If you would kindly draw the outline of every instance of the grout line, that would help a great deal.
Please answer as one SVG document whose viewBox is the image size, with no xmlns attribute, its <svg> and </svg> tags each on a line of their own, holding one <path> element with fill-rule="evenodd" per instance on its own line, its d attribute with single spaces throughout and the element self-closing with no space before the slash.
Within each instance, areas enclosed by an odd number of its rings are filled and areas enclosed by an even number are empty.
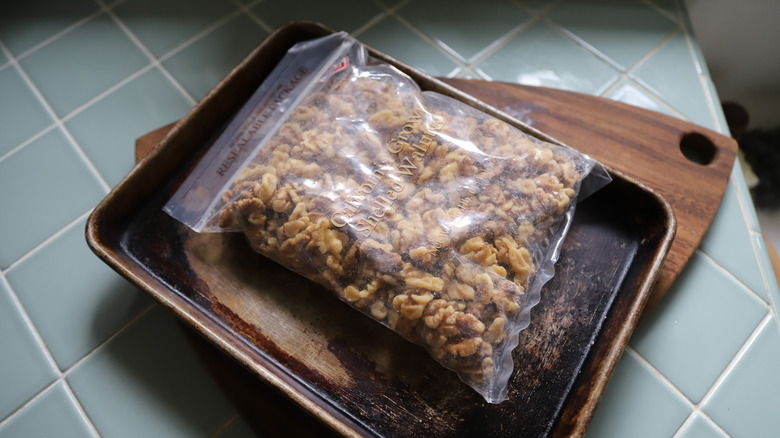
<svg viewBox="0 0 780 438">
<path fill-rule="evenodd" d="M 535 24 L 539 23 L 542 19 L 541 14 L 529 14 L 532 16 L 524 22 L 515 27 L 473 56 L 468 60 L 467 65 L 469 67 L 474 67 L 483 62 L 488 58 L 497 52 Z"/>
<path fill-rule="evenodd" d="M 543 20 L 548 27 L 577 44 L 583 48 L 592 55 L 593 55 L 598 59 L 606 63 L 613 68 L 621 72 L 625 71 L 625 68 L 592 45 L 579 37 L 568 29 L 562 26 L 545 16 Z"/>
<path fill-rule="evenodd" d="M 633 347 L 629 345 L 626 345 L 625 350 L 632 354 L 653 374 L 666 385 L 692 409 L 695 409 L 696 405 L 675 385 L 664 375 L 656 368 Z"/>
<path fill-rule="evenodd" d="M 403 7 L 413 0 L 394 0 L 391 5 L 386 4 L 381 0 L 372 0 L 372 2 L 387 13 L 394 12 Z"/>
<path fill-rule="evenodd" d="M 41 335 L 18 296 L 16 292 L 11 285 L 7 278 L 3 275 L 0 280 L 8 290 L 12 301 L 17 308 L 17 312 L 22 318 L 28 327 L 36 341 L 38 346 L 57 375 L 57 379 L 55 379 L 55 383 L 61 378 L 63 374 L 50 351 L 46 345 Z M 51 386 L 50 384 L 47 388 Z"/>
<path fill-rule="evenodd" d="M 400 9 L 408 4 L 413 0 L 405 0 L 397 1 L 393 6 L 388 6 L 383 3 L 379 0 L 373 0 L 375 4 L 379 5 L 381 9 L 383 9 L 386 13 L 390 13 L 394 14 Z"/>
<path fill-rule="evenodd" d="M 80 414 L 83 420 L 92 433 L 94 437 L 100 438 L 100 434 L 96 427 L 88 415 L 85 409 L 78 399 L 70 386 L 67 381 L 63 378 L 63 385 L 66 392 L 75 406 L 77 410 Z"/>
<path fill-rule="evenodd" d="M 674 436 L 675 438 L 683 431 L 694 415 L 698 414 L 705 418 L 714 425 L 728 437 L 729 435 L 722 430 L 718 424 L 699 408 L 703 403 L 696 404 L 691 400 L 675 385 L 645 358 L 631 346 L 627 345 L 625 349 L 635 356 L 646 368 L 663 382 L 670 389 L 688 405 L 691 411 L 685 421 L 680 426 Z"/>
<path fill-rule="evenodd" d="M 479 69 L 475 69 L 477 70 L 472 69 L 471 71 L 472 71 L 477 78 L 477 79 L 490 80 L 490 77 L 481 70 Z"/>
<path fill-rule="evenodd" d="M 671 438 L 681 438 L 690 424 L 691 424 L 695 416 L 700 416 L 712 426 L 726 438 L 731 438 L 731 435 L 728 433 L 718 424 L 710 417 L 706 413 L 699 411 L 693 410 L 689 415 L 680 427 Z"/>
<path fill-rule="evenodd" d="M 265 31 L 269 33 L 273 32 L 274 29 L 257 16 L 257 15 L 250 9 L 258 4 L 262 3 L 262 0 L 258 0 L 245 5 L 241 3 L 240 4 L 240 0 L 233 0 L 233 3 L 238 7 L 240 11 L 257 24 Z"/>
<path fill-rule="evenodd" d="M 742 217 L 748 230 L 758 234 L 763 234 L 760 228 L 760 221 L 758 224 L 759 228 L 755 229 L 750 226 L 752 221 L 751 222 L 749 212 L 751 209 L 755 212 L 755 207 L 752 206 L 752 201 L 750 198 L 746 199 L 743 197 L 741 191 L 737 187 L 736 181 L 734 181 L 733 184 L 729 184 L 729 186 L 733 185 L 733 189 L 735 192 L 740 211 L 742 213 Z M 737 163 L 735 162 L 734 166 L 737 166 Z M 732 171 L 733 174 L 733 168 Z"/>
<path fill-rule="evenodd" d="M 760 258 L 759 252 L 752 237 L 753 234 L 759 234 L 763 239 L 763 233 L 759 230 L 755 230 L 750 227 L 751 220 L 747 217 L 748 207 L 746 202 L 736 184 L 728 184 L 726 190 L 730 189 L 734 191 L 746 228 L 751 236 L 750 243 L 755 257 Z M 695 250 L 708 258 L 712 263 L 725 272 L 759 299 L 763 303 L 769 306 L 770 310 L 773 310 L 770 302 L 769 302 L 745 284 L 711 257 L 699 249 Z M 767 283 L 770 278 L 764 270 L 761 261 L 757 260 L 760 273 L 762 277 L 762 282 L 769 296 L 772 296 Z"/>
<path fill-rule="evenodd" d="M 636 71 L 675 37 L 684 30 L 680 27 L 677 27 L 668 33 L 656 46 L 651 49 L 631 67 L 627 69 L 625 73 L 627 77 L 633 78 L 635 81 L 640 82 L 641 78 L 635 76 Z M 660 99 L 662 99 L 661 94 L 646 85 L 643 87 L 650 91 Z"/>
<path fill-rule="evenodd" d="M 691 411 L 680 427 L 678 429 L 672 436 L 672 438 L 680 438 L 689 425 L 691 424 L 693 419 L 696 415 L 697 413 L 693 411 Z"/>
<path fill-rule="evenodd" d="M 69 113 L 62 117 L 62 121 L 66 122 L 79 114 L 93 105 L 139 77 L 145 73 L 151 70 L 155 67 L 153 63 L 151 63 L 131 74 L 117 83 L 89 100 L 83 104 L 77 107 Z"/>
<path fill-rule="evenodd" d="M 628 77 L 632 75 L 644 64 L 654 55 L 659 51 L 680 32 L 683 30 L 679 27 L 670 31 L 657 45 L 652 48 L 633 65 L 626 69 L 625 73 Z"/>
<path fill-rule="evenodd" d="M 93 163 L 80 147 L 64 124 L 62 120 L 56 113 L 43 95 L 26 72 L 15 58 L 11 57 L 10 59 L 16 70 L 28 87 L 33 93 L 45 110 L 54 121 L 54 126 L 60 129 L 75 151 L 97 179 L 105 192 L 110 191 L 110 187 Z M 11 53 L 0 41 L 0 47 L 5 52 Z M 14 148 L 15 152 L 22 148 Z M 4 157 L 8 156 L 7 153 Z"/>
<path fill-rule="evenodd" d="M 607 97 L 607 94 L 618 87 L 622 82 L 628 78 L 624 77 L 623 74 L 619 74 L 619 75 L 596 91 L 593 94 L 600 97 Z"/>
<path fill-rule="evenodd" d="M 653 54 L 680 32 L 685 39 L 689 53 L 690 59 L 695 63 L 698 81 L 706 100 L 707 108 L 714 125 L 714 129 L 719 132 L 724 131 L 717 116 L 712 96 L 706 82 L 710 78 L 706 75 L 703 75 L 693 48 L 693 43 L 690 34 L 686 25 L 678 20 L 674 20 L 679 26 L 673 31 L 657 46 L 653 49 L 629 71 L 627 72 L 627 76 L 650 92 L 668 107 L 674 109 L 674 107 L 667 103 L 661 96 L 663 93 L 658 92 L 641 78 L 634 75 L 634 71 Z M 680 114 L 681 120 L 690 121 L 688 118 Z M 675 114 L 680 113 L 675 109 Z"/>
<path fill-rule="evenodd" d="M 39 139 L 53 130 L 57 128 L 56 122 L 52 122 L 51 124 L 23 142 L 16 146 L 12 148 L 2 155 L 0 155 L 0 162 L 1 162 L 20 150 Z"/>
<path fill-rule="evenodd" d="M 774 319 L 771 311 L 768 311 L 761 320 L 756 327 L 731 360 L 698 404 L 697 407 L 703 406 L 711 399 L 713 395 L 732 371 L 755 341 L 758 336 L 769 323 Z"/>
<path fill-rule="evenodd" d="M 102 14 L 102 10 L 99 9 L 79 20 L 62 30 L 49 37 L 23 52 L 16 57 L 17 61 L 23 59 L 42 48 L 50 44 L 69 33 L 93 20 Z"/>
<path fill-rule="evenodd" d="M 715 98 L 708 84 L 710 80 L 709 74 L 703 74 L 706 67 L 699 64 L 699 59 L 696 55 L 692 34 L 686 25 L 682 25 L 684 35 L 689 54 L 696 66 L 700 86 L 705 97 L 709 114 L 713 123 L 714 130 L 728 136 L 728 128 L 721 125 L 720 119 L 717 114 L 720 105 L 716 105 Z"/>
<path fill-rule="evenodd" d="M 545 7 L 538 11 L 534 10 L 516 0 L 511 2 L 522 9 L 531 17 L 524 22 L 520 24 L 498 39 L 498 44 L 495 42 L 484 49 L 470 59 L 468 66 L 470 68 L 476 68 L 475 72 L 477 72 L 483 77 L 489 80 L 493 79 L 476 66 L 481 63 L 494 54 L 522 33 L 535 24 L 547 19 L 546 14 L 554 7 L 558 0 L 550 1 Z"/>
<path fill-rule="evenodd" d="M 83 150 L 61 120 L 59 122 L 59 126 L 75 151 L 82 159 L 87 166 L 97 178 L 103 189 L 106 195 L 111 189 L 111 187 L 99 171 L 92 161 Z"/>
<path fill-rule="evenodd" d="M 678 14 L 677 17 L 665 9 L 657 5 L 654 1 L 646 0 L 640 0 L 642 3 L 658 12 L 677 24 L 681 25 L 680 8 L 679 4 L 675 3 L 675 9 Z"/>
<path fill-rule="evenodd" d="M 4 271 L 4 273 L 12 272 L 17 266 L 38 252 L 43 248 L 62 235 L 91 214 L 93 208 L 90 209 L 62 227 L 42 241 L 9 265 Z"/>
<path fill-rule="evenodd" d="M 190 103 L 191 105 L 195 105 L 197 102 L 175 78 L 171 74 L 162 64 L 137 37 L 114 12 L 105 5 L 102 0 L 95 0 L 115 23 L 147 57 L 151 61 L 153 66 L 159 69 L 163 74 L 179 91 Z M 227 18 L 222 20 L 227 20 Z"/>
<path fill-rule="evenodd" d="M 602 97 L 609 98 L 608 95 L 616 90 L 622 83 L 629 82 L 645 94 L 649 98 L 671 113 L 674 116 L 682 120 L 688 121 L 687 117 L 681 113 L 675 108 L 663 100 L 654 93 L 628 75 L 621 75 L 621 78 L 604 91 L 600 96 Z"/>
<path fill-rule="evenodd" d="M 388 12 L 388 16 L 392 16 L 410 31 L 425 41 L 452 61 L 458 66 L 463 67 L 467 67 L 467 61 L 458 54 L 452 49 L 442 42 L 434 39 L 419 29 L 414 26 L 404 18 L 401 16 L 396 14 L 395 11 Z"/>
<path fill-rule="evenodd" d="M 8 290 L 18 314 L 20 314 L 39 345 L 38 345 L 57 376 L 54 380 L 0 422 L 0 428 L 21 412 L 41 398 L 48 391 L 58 383 L 62 382 L 67 392 L 89 428 L 96 437 L 100 436 L 93 424 L 67 382 L 66 377 L 72 370 L 120 334 L 155 307 L 153 303 L 139 313 L 100 344 L 83 356 L 66 370 L 62 372 L 51 353 L 15 291 L 4 275 L 0 272 L 0 280 Z"/>
<path fill-rule="evenodd" d="M 771 291 L 770 282 L 777 282 L 777 278 L 775 273 L 765 271 L 764 266 L 771 265 L 771 261 L 765 248 L 764 254 L 765 260 L 757 260 L 757 264 L 762 278 L 762 282 L 768 298 L 765 300 L 771 311 L 774 311 L 771 300 L 772 295 Z M 763 233 L 749 229 L 750 238 L 752 247 L 757 258 L 761 259 L 762 254 L 759 254 L 759 249 L 756 244 L 754 238 L 764 241 L 764 237 Z"/>
<path fill-rule="evenodd" d="M 160 68 L 163 68 L 161 64 L 204 38 L 225 25 L 230 21 L 245 13 L 241 10 L 236 10 L 213 23 L 169 51 L 157 58 L 133 35 L 134 40 L 150 58 L 160 64 Z M 127 32 L 132 33 L 128 28 Z"/>
<path fill-rule="evenodd" d="M 639 77 L 633 76 L 636 71 L 665 45 L 679 33 L 683 30 L 679 27 L 669 32 L 658 44 L 646 53 L 635 63 L 620 74 L 619 78 L 607 87 L 599 96 L 604 97 L 617 89 L 622 82 L 629 81 L 639 88 L 651 98 L 669 111 L 678 118 L 685 121 L 690 121 L 687 117 L 663 99 L 660 94 L 646 84 Z"/>
<path fill-rule="evenodd" d="M 14 152 L 20 149 L 54 129 L 60 127 L 66 134 L 68 138 L 87 161 L 92 169 L 102 180 L 102 176 L 97 171 L 80 148 L 67 130 L 65 130 L 63 123 L 112 92 L 146 72 L 155 67 L 159 68 L 189 100 L 191 100 L 193 104 L 195 101 L 167 70 L 162 67 L 161 61 L 155 58 L 135 36 L 101 0 L 95 0 L 104 9 L 97 12 L 55 35 L 25 52 L 16 59 L 9 56 L 9 61 L 1 66 L 0 69 L 16 66 L 19 70 L 18 61 L 19 60 L 60 37 L 97 16 L 104 11 L 108 13 L 120 27 L 144 52 L 152 60 L 152 64 L 148 65 L 86 103 L 62 118 L 57 118 L 54 112 L 56 122 L 38 133 L 32 138 L 26 141 L 0 157 L 0 162 Z M 64 377 L 69 372 L 121 333 L 153 308 L 154 303 L 147 308 L 143 310 L 129 322 L 118 330 L 105 341 L 96 347 L 76 362 L 65 372 L 60 372 L 60 377 L 37 394 L 20 408 L 3 421 L 0 421 L 0 428 L 12 417 L 38 399 L 61 380 L 64 382 L 67 392 L 73 399 L 74 403 L 78 402 L 75 396 Z M 486 76 L 475 65 L 487 58 L 522 31 L 517 28 L 525 26 L 521 24 L 506 35 L 498 39 L 472 58 L 473 62 L 463 61 L 461 66 L 461 62 L 456 62 L 464 72 L 469 71 L 474 73 L 479 76 Z M 724 371 L 699 404 L 694 404 L 680 392 L 681 396 L 692 405 L 694 410 L 675 435 L 678 436 L 685 427 L 697 413 L 708 419 L 718 430 L 727 435 L 720 427 L 705 414 L 698 409 L 699 405 L 703 405 L 717 388 L 722 381 L 726 378 L 726 371 Z M 225 24 L 225 23 L 239 14 L 239 13 L 227 17 L 213 25 L 181 45 L 164 55 L 161 59 L 165 59 L 169 58 L 206 35 Z M 90 212 L 87 212 L 52 235 L 12 264 L 7 268 L 6 272 L 11 270 L 21 262 L 26 259 L 70 228 Z M 757 335 L 767 323 L 767 316 L 765 316 L 729 365 L 726 370 L 730 371 L 733 366 L 744 354 L 744 350 L 748 348 L 748 344 L 751 344 Z M 396 11 L 407 2 L 400 2 L 393 7 L 387 8 L 390 12 L 385 14 L 380 13 L 358 29 L 359 32 L 364 32 L 369 28 L 388 16 L 394 16 Z M 610 89 L 614 89 L 623 79 L 628 80 L 632 79 L 628 77 L 629 71 L 634 71 L 645 61 L 662 45 L 669 39 L 667 37 L 664 42 L 650 52 L 636 64 L 625 72 L 620 78 L 610 85 L 605 93 Z M 655 373 L 662 377 L 663 381 L 679 392 L 679 390 L 637 352 L 631 347 L 627 347 L 631 352 L 637 356 L 639 360 Z M 246 14 L 260 25 L 264 27 L 268 27 L 262 21 L 255 17 L 253 13 L 249 11 L 247 6 L 239 5 L 242 12 Z M 425 40 L 446 53 L 446 49 L 452 50 L 442 43 L 426 36 Z M 216 436 L 236 420 L 239 416 L 236 414 L 218 429 L 212 436 Z M 397 16 L 395 17 L 401 21 L 412 30 L 424 35 L 423 33 L 415 28 L 404 19 Z M 535 14 L 538 16 L 534 19 L 530 19 L 524 24 L 527 26 L 540 20 L 541 14 Z M 717 263 L 709 256 L 698 250 L 725 272 L 731 275 L 731 273 Z M 666 102 L 657 97 L 656 93 L 650 91 L 651 96 L 668 106 Z M 668 16 L 669 14 L 646 0 L 642 0 L 644 3 L 653 5 L 654 8 L 658 9 Z M 763 299 L 737 279 L 738 282 L 764 302 Z M 709 91 L 705 89 L 705 95 L 708 96 L 709 104 L 713 104 Z M 87 422 L 95 435 L 99 435 L 91 422 Z M 12 290 L 12 294 L 17 301 L 17 306 L 23 308 L 15 293 Z M 587 44 L 586 48 L 597 56 L 601 53 L 596 50 L 591 50 Z M 77 403 L 79 409 L 87 420 L 86 412 L 83 412 L 83 407 Z M 32 81 L 24 74 L 25 81 L 29 81 L 28 86 L 31 86 Z M 121 3 L 124 0 L 120 0 L 113 3 L 111 7 Z M 686 37 L 690 48 L 691 41 L 686 33 Z M 35 91 L 37 97 L 42 98 L 36 88 Z M 7 281 L 0 272 L 0 278 L 7 283 Z M 29 319 L 28 324 L 32 326 L 32 321 Z M 675 22 L 679 23 L 679 18 L 675 18 Z M 643 89 L 648 90 L 643 85 L 639 84 Z M 50 354 L 43 344 L 48 356 Z M 0 41 L 0 47 L 5 48 Z M 719 122 L 715 119 L 716 127 Z M 55 370 L 59 370 L 55 363 Z M 610 60 L 610 65 L 615 62 Z M 35 335 L 39 336 L 36 329 Z M 545 16 L 543 19 L 549 21 Z M 458 58 L 463 59 L 458 54 Z M 498 46 L 491 49 L 494 45 Z M 704 75 L 700 75 L 700 80 L 703 76 Z M 49 111 L 48 105 L 45 105 Z M 29 318 L 25 313 L 25 317 Z M 42 338 L 38 341 L 42 342 Z M 49 358 L 53 361 L 53 357 Z"/>
<path fill-rule="evenodd" d="M 462 69 L 471 69 L 505 45 L 534 22 L 536 21 L 537 15 L 533 13 L 528 14 L 532 16 L 527 20 L 498 38 L 492 43 L 467 60 L 456 51 L 441 40 L 435 39 L 416 27 L 403 17 L 395 13 L 412 0 L 404 0 L 391 7 L 379 4 L 385 10 L 386 16 L 382 18 L 393 17 L 402 24 L 451 60 Z M 364 32 L 367 29 L 360 29 L 360 33 Z M 488 78 L 485 74 L 481 74 L 481 76 Z"/>
<path fill-rule="evenodd" d="M 238 415 L 240 414 L 236 413 L 227 420 L 215 431 L 210 436 L 209 434 L 209 438 L 216 438 L 223 432 L 231 425 L 241 417 Z"/>
<path fill-rule="evenodd" d="M 62 373 L 63 378 L 68 376 L 72 371 L 108 344 L 127 330 L 138 321 L 141 319 L 156 307 L 157 302 L 155 301 L 139 312 L 124 325 L 118 329 L 101 343 L 85 354 L 71 365 Z"/>
<path fill-rule="evenodd" d="M 387 13 L 383 12 L 380 12 L 370 19 L 368 21 L 351 32 L 350 31 L 351 36 L 357 38 L 357 37 L 388 17 Z"/>
<path fill-rule="evenodd" d="M 2 155 L 0 155 L 0 162 L 2 161 L 17 151 L 41 137 L 56 127 L 56 122 L 54 119 L 51 125 L 48 126 L 41 131 L 11 149 Z M 0 51 L 8 60 L 3 68 L 14 68 L 17 64 L 13 55 L 0 39 Z M 18 68 L 14 70 L 19 74 Z M 51 113 L 47 115 L 51 117 Z"/>
<path fill-rule="evenodd" d="M 36 402 L 45 395 L 47 391 L 48 391 L 59 383 L 59 379 L 55 379 L 55 380 L 47 385 L 40 391 L 23 403 L 13 411 L 5 418 L 0 421 L 0 430 L 2 430 L 4 426 L 15 418 L 19 414 L 27 408 Z"/>
<path fill-rule="evenodd" d="M 383 20 L 388 17 L 388 12 L 389 8 L 384 7 L 378 0 L 373 0 L 373 3 L 379 7 L 380 12 L 371 18 L 362 25 L 355 29 L 349 33 L 354 37 L 356 37 L 370 29 Z"/>
<path fill-rule="evenodd" d="M 711 263 L 724 274 L 741 287 L 751 295 L 762 304 L 767 307 L 769 306 L 765 299 L 758 294 L 749 287 L 732 273 L 718 262 L 711 256 L 699 248 L 694 251 L 706 259 Z M 751 246 L 752 244 L 752 238 L 751 240 Z"/>
</svg>

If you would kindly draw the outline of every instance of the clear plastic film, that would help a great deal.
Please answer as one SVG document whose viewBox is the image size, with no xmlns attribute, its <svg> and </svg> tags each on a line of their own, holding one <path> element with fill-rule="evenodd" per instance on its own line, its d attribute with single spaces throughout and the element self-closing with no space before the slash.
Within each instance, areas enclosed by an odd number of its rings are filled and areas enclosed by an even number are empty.
<svg viewBox="0 0 780 438">
<path fill-rule="evenodd" d="M 234 119 L 164 209 L 197 232 L 242 232 L 254 250 L 331 290 L 346 303 L 426 349 L 439 363 L 455 372 L 491 404 L 505 400 L 519 332 L 527 326 L 542 285 L 550 279 L 586 175 L 591 193 L 610 181 L 607 173 L 595 160 L 568 147 L 545 142 L 452 98 L 433 92 L 424 92 L 407 76 L 392 66 L 375 62 L 355 40 L 342 32 L 295 46 Z"/>
</svg>

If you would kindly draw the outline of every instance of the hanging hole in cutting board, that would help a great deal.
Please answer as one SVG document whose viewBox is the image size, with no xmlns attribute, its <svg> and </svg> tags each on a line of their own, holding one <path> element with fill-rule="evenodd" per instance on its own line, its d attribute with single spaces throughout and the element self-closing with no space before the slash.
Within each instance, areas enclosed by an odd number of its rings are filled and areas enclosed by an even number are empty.
<svg viewBox="0 0 780 438">
<path fill-rule="evenodd" d="M 688 160 L 701 165 L 710 165 L 714 160 L 716 155 L 717 149 L 713 142 L 708 138 L 701 134 L 693 132 L 694 133 L 687 133 L 682 136 L 679 143 L 681 152 Z"/>
</svg>

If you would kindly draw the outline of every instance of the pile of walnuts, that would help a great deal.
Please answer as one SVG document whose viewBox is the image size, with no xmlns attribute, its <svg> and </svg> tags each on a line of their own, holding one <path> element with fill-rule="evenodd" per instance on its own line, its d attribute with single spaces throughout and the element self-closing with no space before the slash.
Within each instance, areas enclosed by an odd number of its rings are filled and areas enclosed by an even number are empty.
<svg viewBox="0 0 780 438">
<path fill-rule="evenodd" d="M 494 373 L 508 336 L 512 335 L 518 314 L 525 310 L 525 291 L 544 255 L 546 242 L 572 201 L 581 174 L 569 150 L 537 140 L 496 119 L 467 110 L 447 98 L 431 96 L 383 66 L 341 73 L 302 101 L 224 193 L 220 225 L 225 228 L 241 229 L 254 249 L 289 268 L 328 287 L 344 301 L 416 343 L 423 344 L 438 361 L 474 383 L 486 382 Z"/>
</svg>

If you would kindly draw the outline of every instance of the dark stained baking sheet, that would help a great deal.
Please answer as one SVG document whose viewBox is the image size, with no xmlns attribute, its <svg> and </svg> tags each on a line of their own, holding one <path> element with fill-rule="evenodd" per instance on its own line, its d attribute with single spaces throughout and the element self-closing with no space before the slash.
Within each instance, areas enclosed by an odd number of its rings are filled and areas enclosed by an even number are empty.
<svg viewBox="0 0 780 438">
<path fill-rule="evenodd" d="M 510 381 L 509 401 L 491 406 L 417 347 L 347 306 L 325 290 L 254 253 L 239 234 L 207 235 L 193 233 L 164 213 L 162 207 L 196 159 L 281 56 L 295 42 L 326 34 L 329 30 L 316 24 L 296 23 L 275 32 L 185 118 L 141 164 L 96 208 L 88 223 L 87 238 L 94 251 L 110 265 L 169 308 L 184 321 L 293 402 L 337 432 L 346 435 L 407 436 L 559 436 L 582 435 L 636 321 L 674 236 L 674 217 L 665 201 L 647 188 L 614 171 L 614 182 L 580 204 L 556 268 L 556 275 L 543 289 L 541 302 L 532 311 L 531 327 L 522 333 L 514 358 L 516 370 Z M 493 110 L 424 75 L 409 71 L 423 88 L 445 92 L 487 111 Z"/>
</svg>

